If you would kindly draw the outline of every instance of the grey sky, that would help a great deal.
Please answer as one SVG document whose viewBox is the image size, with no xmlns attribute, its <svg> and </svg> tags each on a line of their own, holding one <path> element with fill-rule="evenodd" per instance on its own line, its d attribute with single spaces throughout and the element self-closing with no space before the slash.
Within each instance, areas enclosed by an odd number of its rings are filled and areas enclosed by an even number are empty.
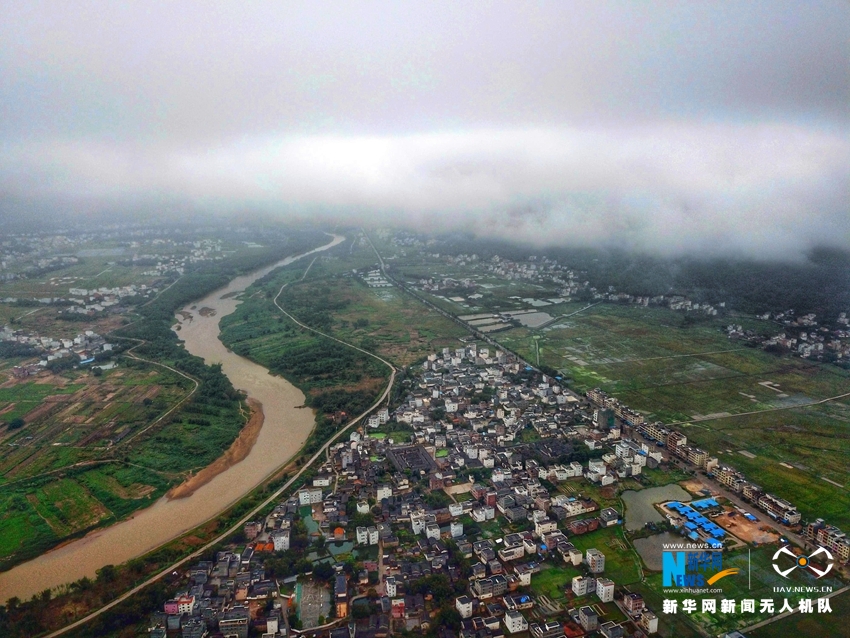
<svg viewBox="0 0 850 638">
<path fill-rule="evenodd" d="M 321 215 L 460 227 L 541 241 L 621 243 L 630 247 L 676 253 L 695 250 L 796 254 L 819 241 L 850 247 L 850 8 L 847 2 L 752 2 L 360 3 L 20 2 L 0 1 L 0 195 L 44 216 L 47 205 L 84 212 L 106 207 L 131 210 L 141 202 L 174 202 L 214 212 L 251 209 L 279 211 L 281 215 Z"/>
</svg>

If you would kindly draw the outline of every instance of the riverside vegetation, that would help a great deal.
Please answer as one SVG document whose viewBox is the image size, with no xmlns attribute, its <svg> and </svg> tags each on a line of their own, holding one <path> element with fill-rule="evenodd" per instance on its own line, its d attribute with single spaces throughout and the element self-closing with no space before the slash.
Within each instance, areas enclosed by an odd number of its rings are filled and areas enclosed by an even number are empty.
<svg viewBox="0 0 850 638">
<path fill-rule="evenodd" d="M 218 262 L 206 262 L 193 271 L 186 272 L 152 302 L 135 307 L 134 316 L 127 315 L 127 324 L 108 337 L 116 345 L 112 356 L 120 366 L 95 377 L 88 370 L 72 368 L 58 372 L 48 383 L 24 383 L 0 390 L 0 400 L 13 403 L 16 438 L 39 434 L 33 442 L 11 448 L 0 466 L 3 494 L 0 500 L 0 569 L 6 570 L 63 542 L 124 518 L 150 504 L 183 479 L 216 459 L 235 439 L 245 423 L 248 412 L 242 398 L 219 368 L 188 354 L 171 329 L 175 311 L 193 299 L 217 289 L 235 277 L 291 254 L 304 252 L 326 241 L 325 234 L 315 231 L 290 232 L 286 241 L 234 255 Z M 86 445 L 86 440 L 66 440 L 82 420 L 108 421 L 124 433 L 123 439 L 111 445 Z M 58 408 L 20 423 L 26 412 L 44 402 L 47 394 Z M 167 365 L 191 378 L 184 377 L 150 362 Z M 59 413 L 73 414 L 67 427 Z M 182 399 L 178 409 L 168 413 Z"/>
</svg>

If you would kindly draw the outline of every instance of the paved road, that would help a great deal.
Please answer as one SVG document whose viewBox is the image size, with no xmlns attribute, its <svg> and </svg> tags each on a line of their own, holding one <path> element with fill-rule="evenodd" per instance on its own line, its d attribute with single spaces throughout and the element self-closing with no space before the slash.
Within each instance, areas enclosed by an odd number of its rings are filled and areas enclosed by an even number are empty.
<svg viewBox="0 0 850 638">
<path fill-rule="evenodd" d="M 387 400 L 394 383 L 397 370 L 390 362 L 370 352 L 314 329 L 297 320 L 279 305 L 278 298 L 287 284 L 283 285 L 274 299 L 274 303 L 280 311 L 300 326 L 343 345 L 355 349 L 376 359 L 389 367 L 391 372 L 387 386 L 378 399 L 365 411 L 346 424 L 314 453 L 310 458 L 284 485 L 232 526 L 209 542 L 189 555 L 175 562 L 99 609 L 67 626 L 48 634 L 44 638 L 55 638 L 90 621 L 108 611 L 155 582 L 169 575 L 190 561 L 194 560 L 238 531 L 249 521 L 254 519 L 259 512 L 278 500 L 313 463 L 324 455 L 327 449 L 349 430 Z"/>
</svg>

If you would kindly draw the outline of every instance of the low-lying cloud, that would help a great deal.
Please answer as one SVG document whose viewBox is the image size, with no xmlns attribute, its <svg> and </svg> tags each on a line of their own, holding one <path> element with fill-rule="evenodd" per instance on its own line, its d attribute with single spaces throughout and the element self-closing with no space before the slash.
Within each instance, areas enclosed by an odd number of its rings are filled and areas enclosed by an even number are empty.
<svg viewBox="0 0 850 638">
<path fill-rule="evenodd" d="M 723 2 L 597 0 L 593 2 L 347 2 L 134 2 L 0 2 L 0 217 L 18 213 L 47 222 L 53 212 L 107 211 L 130 218 L 144 211 L 192 210 L 196 215 L 252 211 L 346 222 L 391 223 L 439 231 L 457 229 L 541 243 L 601 244 L 671 254 L 707 251 L 794 258 L 820 242 L 848 248 L 850 177 L 850 5 L 840 0 Z"/>
<path fill-rule="evenodd" d="M 237 141 L 212 148 L 126 147 L 73 142 L 10 149 L 3 164 L 7 192 L 16 188 L 15 176 L 27 175 L 24 185 L 43 199 L 112 202 L 149 196 L 219 211 L 248 208 L 303 217 L 317 216 L 346 223 L 401 223 L 434 230 L 458 229 L 540 243 L 604 244 L 674 254 L 696 250 L 717 253 L 755 253 L 765 256 L 794 258 L 819 242 L 849 247 L 847 201 L 850 190 L 850 144 L 846 136 L 784 124 L 706 125 L 660 123 L 638 127 L 518 129 L 390 136 L 291 136 Z"/>
</svg>

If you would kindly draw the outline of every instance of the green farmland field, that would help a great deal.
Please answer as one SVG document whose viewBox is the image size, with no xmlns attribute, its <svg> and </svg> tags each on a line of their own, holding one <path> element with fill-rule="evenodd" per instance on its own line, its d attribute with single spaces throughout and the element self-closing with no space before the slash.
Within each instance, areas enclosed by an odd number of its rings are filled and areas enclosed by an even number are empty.
<svg viewBox="0 0 850 638">
<path fill-rule="evenodd" d="M 536 354 L 531 335 L 540 334 L 540 362 L 560 370 L 580 392 L 597 386 L 653 420 L 663 420 L 686 433 L 691 443 L 701 446 L 766 489 L 794 502 L 806 518 L 822 517 L 841 527 L 850 526 L 850 497 L 845 487 L 850 481 L 850 397 L 819 404 L 824 399 L 850 393 L 850 371 L 797 358 L 778 357 L 727 339 L 722 327 L 733 320 L 708 318 L 686 322 L 684 314 L 662 309 L 603 304 L 558 321 L 537 332 L 524 328 L 496 334 L 497 339 L 529 359 Z M 769 333 L 777 331 L 777 326 L 751 319 L 752 327 Z"/>
</svg>

